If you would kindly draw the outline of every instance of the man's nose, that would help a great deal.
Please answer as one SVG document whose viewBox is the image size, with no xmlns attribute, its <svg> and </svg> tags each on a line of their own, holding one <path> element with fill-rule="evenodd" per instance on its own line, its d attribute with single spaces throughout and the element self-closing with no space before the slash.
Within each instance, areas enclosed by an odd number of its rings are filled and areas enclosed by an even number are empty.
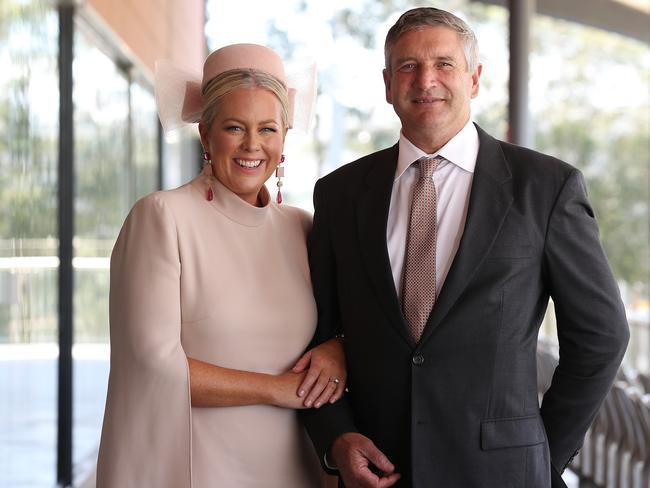
<svg viewBox="0 0 650 488">
<path fill-rule="evenodd" d="M 416 77 L 415 82 L 418 88 L 423 89 L 427 89 L 437 84 L 437 71 L 433 65 L 422 64 L 418 68 L 416 73 Z"/>
</svg>

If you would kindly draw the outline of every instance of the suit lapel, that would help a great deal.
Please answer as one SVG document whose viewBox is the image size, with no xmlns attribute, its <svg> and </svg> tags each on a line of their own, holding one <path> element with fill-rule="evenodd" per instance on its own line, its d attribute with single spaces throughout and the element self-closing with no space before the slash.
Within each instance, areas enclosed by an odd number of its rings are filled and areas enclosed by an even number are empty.
<svg viewBox="0 0 650 488">
<path fill-rule="evenodd" d="M 487 134 L 477 126 L 480 144 L 471 190 L 467 216 L 463 234 L 456 254 L 438 298 L 423 333 L 420 344 L 425 342 L 445 317 L 462 293 L 489 251 L 499 231 L 513 200 L 510 172 L 498 141 Z"/>
<path fill-rule="evenodd" d="M 366 185 L 358 197 L 357 220 L 362 259 L 379 302 L 390 322 L 409 345 L 413 344 L 404 321 L 394 284 L 387 247 L 386 235 L 388 214 L 398 155 L 398 144 L 379 153 L 366 177 Z"/>
</svg>

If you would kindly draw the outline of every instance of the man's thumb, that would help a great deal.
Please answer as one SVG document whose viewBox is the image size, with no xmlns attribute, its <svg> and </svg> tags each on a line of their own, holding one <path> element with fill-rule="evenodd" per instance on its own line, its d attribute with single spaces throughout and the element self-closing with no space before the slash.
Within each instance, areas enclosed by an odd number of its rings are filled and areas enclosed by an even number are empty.
<svg viewBox="0 0 650 488">
<path fill-rule="evenodd" d="M 385 474 L 390 474 L 395 471 L 395 467 L 389 460 L 371 441 L 370 444 L 366 447 L 366 451 L 365 453 L 368 460 L 376 467 Z"/>
</svg>

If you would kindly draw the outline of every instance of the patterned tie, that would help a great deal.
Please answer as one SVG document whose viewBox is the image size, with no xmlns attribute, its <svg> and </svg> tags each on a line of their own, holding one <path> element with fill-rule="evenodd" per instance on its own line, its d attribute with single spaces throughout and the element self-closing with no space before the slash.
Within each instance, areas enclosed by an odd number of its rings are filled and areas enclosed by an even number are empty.
<svg viewBox="0 0 650 488">
<path fill-rule="evenodd" d="M 437 217 L 437 197 L 432 175 L 443 158 L 439 156 L 435 158 L 422 157 L 419 161 L 420 176 L 414 187 L 407 241 L 405 264 L 403 276 L 403 288 L 402 305 L 405 318 L 411 334 L 416 343 L 419 341 L 436 299 L 436 251 Z"/>
</svg>

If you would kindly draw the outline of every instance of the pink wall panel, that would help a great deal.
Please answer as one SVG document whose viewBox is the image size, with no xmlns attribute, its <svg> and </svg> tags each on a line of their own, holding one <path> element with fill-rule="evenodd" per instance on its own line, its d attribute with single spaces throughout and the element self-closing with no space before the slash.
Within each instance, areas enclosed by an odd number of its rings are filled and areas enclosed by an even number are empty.
<svg viewBox="0 0 650 488">
<path fill-rule="evenodd" d="M 204 18 L 205 0 L 88 0 L 87 4 L 112 32 L 142 64 L 153 72 L 154 63 L 158 59 L 170 59 L 179 67 L 194 70 L 200 70 L 206 53 L 204 29 Z"/>
</svg>

